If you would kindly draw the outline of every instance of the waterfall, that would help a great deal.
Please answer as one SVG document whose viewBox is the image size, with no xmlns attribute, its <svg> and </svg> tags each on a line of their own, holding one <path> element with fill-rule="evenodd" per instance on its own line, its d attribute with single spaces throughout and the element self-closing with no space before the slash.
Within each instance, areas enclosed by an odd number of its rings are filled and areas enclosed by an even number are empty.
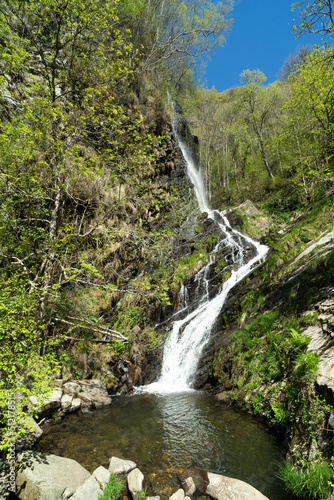
<svg viewBox="0 0 334 500">
<path fill-rule="evenodd" d="M 209 263 L 198 272 L 195 280 L 196 286 L 203 291 L 198 300 L 196 309 L 188 313 L 183 319 L 174 321 L 171 334 L 165 341 L 161 374 L 158 381 L 140 389 L 144 392 L 161 393 L 179 392 L 190 390 L 195 382 L 197 366 L 204 348 L 210 340 L 211 330 L 231 289 L 257 267 L 265 258 L 269 248 L 257 242 L 235 230 L 231 227 L 224 213 L 210 208 L 207 200 L 204 181 L 192 157 L 191 153 L 178 134 L 174 131 L 186 163 L 188 175 L 193 185 L 200 210 L 207 213 L 209 217 L 216 223 L 222 236 L 211 254 Z M 230 278 L 222 284 L 218 294 L 210 298 L 208 282 L 209 270 L 213 263 L 212 255 L 224 247 L 230 247 L 233 264 Z M 180 290 L 179 303 L 182 311 L 187 311 L 187 289 L 182 285 Z M 244 242 L 252 246 L 257 254 L 246 263 L 243 249 Z"/>
</svg>

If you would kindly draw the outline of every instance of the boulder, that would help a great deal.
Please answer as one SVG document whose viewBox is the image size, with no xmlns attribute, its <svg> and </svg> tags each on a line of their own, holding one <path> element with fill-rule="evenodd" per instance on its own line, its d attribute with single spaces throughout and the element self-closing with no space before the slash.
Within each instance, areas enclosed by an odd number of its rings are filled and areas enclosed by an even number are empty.
<svg viewBox="0 0 334 500">
<path fill-rule="evenodd" d="M 64 390 L 65 394 L 73 395 L 76 398 L 80 398 L 82 401 L 82 406 L 92 408 L 96 408 L 101 406 L 111 404 L 111 399 L 106 388 L 100 381 L 96 379 L 90 380 L 82 380 L 74 382 L 68 382 L 63 385 Z"/>
<path fill-rule="evenodd" d="M 224 391 L 216 395 L 217 398 L 224 403 L 230 403 L 231 401 L 230 392 L 228 391 Z"/>
<path fill-rule="evenodd" d="M 37 411 L 41 418 L 52 416 L 52 414 L 58 410 L 61 406 L 61 400 L 63 392 L 61 388 L 54 388 L 50 396 L 45 399 L 41 401 L 35 396 L 31 396 L 29 399 L 33 406 L 36 411 Z"/>
<path fill-rule="evenodd" d="M 0 458 L 0 496 L 1 500 L 6 500 L 12 495 L 9 489 L 11 486 L 10 469 L 9 462 Z"/>
<path fill-rule="evenodd" d="M 70 410 L 72 403 L 73 399 L 73 395 L 69 394 L 63 394 L 61 400 L 61 409 L 63 412 L 67 412 Z"/>
<path fill-rule="evenodd" d="M 110 472 L 102 466 L 95 470 L 90 478 L 81 486 L 77 489 L 73 496 L 71 496 L 71 500 L 98 500 L 99 497 L 108 483 L 110 476 Z"/>
<path fill-rule="evenodd" d="M 90 474 L 87 470 L 74 460 L 53 455 L 31 451 L 23 451 L 17 457 L 16 466 L 17 464 L 16 487 L 17 495 L 22 500 L 58 500 L 62 498 L 68 498 L 83 484 L 89 479 Z"/>
<path fill-rule="evenodd" d="M 209 482 L 206 489 L 206 493 L 217 500 L 269 500 L 263 494 L 248 484 L 240 480 L 220 475 L 219 474 L 207 473 Z"/>
<path fill-rule="evenodd" d="M 185 481 L 185 479 L 191 477 L 193 480 L 197 490 L 201 493 L 209 496 L 217 500 L 269 500 L 265 496 L 253 487 L 243 481 L 217 474 L 214 474 L 194 467 L 187 470 L 181 474 L 181 480 Z"/>
<path fill-rule="evenodd" d="M 235 211 L 240 213 L 242 216 L 247 217 L 248 221 L 248 225 L 247 230 L 249 231 L 251 225 L 251 232 L 254 234 L 250 235 L 257 238 L 263 237 L 267 232 L 269 227 L 270 222 L 269 218 L 259 211 L 256 207 L 250 200 L 247 200 L 235 208 Z"/>
<path fill-rule="evenodd" d="M 71 413 L 76 411 L 79 410 L 82 404 L 82 400 L 79 398 L 73 398 L 72 401 L 69 411 Z"/>
<path fill-rule="evenodd" d="M 132 470 L 136 468 L 136 463 L 132 461 L 120 459 L 116 457 L 111 457 L 109 461 L 109 471 L 114 473 L 115 474 L 119 474 L 128 473 Z"/>
<path fill-rule="evenodd" d="M 136 500 L 136 497 L 137 493 L 143 490 L 143 484 L 144 476 L 141 471 L 137 468 L 135 468 L 128 474 L 127 479 L 128 487 L 134 500 Z"/>
</svg>

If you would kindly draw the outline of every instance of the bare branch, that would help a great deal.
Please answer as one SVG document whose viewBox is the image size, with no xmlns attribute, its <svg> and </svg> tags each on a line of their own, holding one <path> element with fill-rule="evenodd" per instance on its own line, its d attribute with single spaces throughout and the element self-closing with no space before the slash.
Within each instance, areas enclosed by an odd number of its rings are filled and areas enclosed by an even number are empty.
<svg viewBox="0 0 334 500">
<path fill-rule="evenodd" d="M 118 332 L 110 329 L 106 328 L 97 327 L 97 326 L 93 324 L 89 326 L 83 325 L 79 325 L 70 321 L 57 317 L 55 317 L 54 320 L 66 324 L 75 328 L 82 328 L 87 330 L 92 331 L 95 333 L 99 333 L 103 335 L 108 335 L 113 338 L 120 341 L 125 342 L 123 343 L 128 342 L 128 340 L 125 336 Z M 73 318 L 73 319 L 77 319 L 78 321 L 84 322 L 85 320 L 78 319 L 77 318 Z"/>
</svg>

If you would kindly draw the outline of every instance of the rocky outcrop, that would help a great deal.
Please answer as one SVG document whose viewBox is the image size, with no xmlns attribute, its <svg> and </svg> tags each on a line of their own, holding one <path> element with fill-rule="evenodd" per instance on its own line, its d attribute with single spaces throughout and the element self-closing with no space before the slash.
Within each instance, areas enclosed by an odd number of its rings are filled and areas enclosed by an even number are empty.
<svg viewBox="0 0 334 500">
<path fill-rule="evenodd" d="M 100 381 L 101 380 L 93 379 L 88 381 L 84 380 L 68 382 L 63 385 L 63 392 L 66 394 L 71 395 L 74 399 L 78 398 L 82 401 L 81 406 L 87 408 L 97 408 L 106 405 L 110 404 L 111 400 L 107 390 Z"/>
<path fill-rule="evenodd" d="M 83 467 L 74 460 L 53 455 L 48 455 L 31 451 L 24 451 L 19 454 L 17 458 L 16 492 L 20 500 L 43 500 L 41 499 L 56 500 L 70 498 L 79 487 L 85 483 L 90 477 L 90 473 Z"/>
<path fill-rule="evenodd" d="M 253 237 L 258 238 L 262 237 L 268 232 L 270 225 L 270 219 L 257 209 L 257 207 L 249 200 L 247 200 L 235 208 L 231 215 L 227 213 L 227 218 L 232 217 L 231 223 L 232 227 L 236 226 L 243 227 L 244 223 L 242 217 L 246 218 L 247 224 L 246 233 Z M 240 219 L 236 219 L 235 215 L 239 215 Z"/>
<path fill-rule="evenodd" d="M 39 413 L 40 419 L 51 415 L 58 410 L 61 406 L 61 399 L 63 392 L 61 388 L 56 388 L 52 391 L 51 395 L 44 400 L 41 400 L 34 396 L 30 396 L 30 401 L 33 406 L 34 410 L 35 410 Z"/>
<path fill-rule="evenodd" d="M 65 382 L 62 380 L 58 380 L 59 387 L 54 388 L 50 396 L 43 401 L 32 396 L 30 400 L 35 410 L 38 414 L 40 419 L 50 417 L 56 412 L 60 415 L 74 412 L 80 409 L 93 409 L 110 404 L 111 399 L 105 386 L 96 378 L 91 380 L 81 380 Z"/>
</svg>

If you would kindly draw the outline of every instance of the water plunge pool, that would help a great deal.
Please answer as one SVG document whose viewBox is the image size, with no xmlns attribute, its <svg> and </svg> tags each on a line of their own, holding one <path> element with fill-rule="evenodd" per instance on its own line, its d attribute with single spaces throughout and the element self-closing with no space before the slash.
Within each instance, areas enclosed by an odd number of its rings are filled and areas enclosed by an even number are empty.
<svg viewBox="0 0 334 500">
<path fill-rule="evenodd" d="M 197 391 L 159 395 L 155 394 L 141 394 L 114 398 L 111 405 L 87 414 L 68 416 L 62 423 L 49 427 L 35 449 L 75 459 L 91 472 L 100 465 L 107 467 L 109 458 L 114 456 L 135 461 L 145 476 L 148 494 L 161 495 L 162 499 L 168 498 L 178 483 L 177 475 L 187 468 L 194 466 L 213 472 L 241 479 L 258 489 L 271 500 L 288 500 L 293 498 L 284 489 L 283 483 L 276 477 L 278 464 L 283 460 L 284 451 L 278 442 L 267 429 L 251 417 L 228 408 L 217 399 L 203 392 Z"/>
</svg>

